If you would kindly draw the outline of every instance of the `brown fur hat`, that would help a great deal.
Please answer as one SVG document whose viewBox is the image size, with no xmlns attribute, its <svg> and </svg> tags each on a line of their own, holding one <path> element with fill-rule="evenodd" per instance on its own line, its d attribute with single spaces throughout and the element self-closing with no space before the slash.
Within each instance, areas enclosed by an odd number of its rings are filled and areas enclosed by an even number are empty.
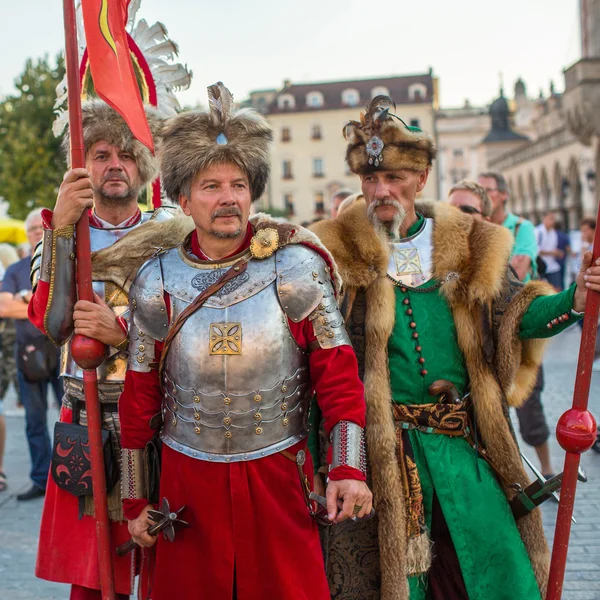
<svg viewBox="0 0 600 600">
<path fill-rule="evenodd" d="M 233 113 L 233 98 L 229 90 L 220 82 L 208 88 L 209 104 L 210 108 L 209 112 L 193 111 L 182 113 L 172 118 L 166 123 L 159 158 L 162 183 L 167 196 L 173 201 L 178 201 L 181 194 L 188 194 L 193 179 L 201 170 L 216 164 L 233 163 L 249 176 L 252 200 L 258 199 L 264 191 L 268 178 L 270 166 L 269 153 L 269 145 L 273 137 L 271 128 L 265 119 L 252 109 L 243 109 Z"/>
<path fill-rule="evenodd" d="M 129 128 L 121 116 L 103 101 L 98 99 L 93 99 L 82 103 L 82 120 L 85 150 L 86 155 L 92 145 L 100 141 L 104 141 L 132 154 L 136 162 L 138 168 L 141 187 L 154 180 L 158 174 L 158 165 L 157 161 L 148 148 L 134 137 Z M 146 106 L 145 110 L 155 144 L 159 144 L 163 120 L 153 107 Z M 67 163 L 70 163 L 70 135 L 67 127 L 62 143 L 62 147 L 67 157 Z"/>
<path fill-rule="evenodd" d="M 366 113 L 360 115 L 360 122 L 351 121 L 344 127 L 344 135 L 349 143 L 346 155 L 346 160 L 352 172 L 359 174 L 382 170 L 410 169 L 422 172 L 429 167 L 437 154 L 433 137 L 416 127 L 408 126 L 398 117 L 390 112 L 390 109 L 396 110 L 396 106 L 392 99 L 386 96 L 376 96 L 366 108 Z"/>
</svg>

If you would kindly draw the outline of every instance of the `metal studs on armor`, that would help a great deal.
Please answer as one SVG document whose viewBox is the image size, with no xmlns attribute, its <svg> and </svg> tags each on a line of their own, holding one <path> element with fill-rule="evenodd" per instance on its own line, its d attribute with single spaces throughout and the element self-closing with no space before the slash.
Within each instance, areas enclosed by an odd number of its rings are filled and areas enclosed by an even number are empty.
<svg viewBox="0 0 600 600">
<path fill-rule="evenodd" d="M 194 433 L 198 435 L 201 433 L 201 428 L 197 426 L 195 427 L 194 428 Z"/>
<path fill-rule="evenodd" d="M 262 417 L 261 413 L 256 413 L 254 416 L 254 420 L 256 421 L 260 421 L 262 418 Z"/>
<path fill-rule="evenodd" d="M 284 418 L 282 422 L 283 426 L 288 426 L 289 424 L 289 420 L 288 418 Z"/>
<path fill-rule="evenodd" d="M 256 402 L 260 402 L 262 400 L 262 396 L 260 394 L 256 394 L 254 397 L 254 401 Z"/>
<path fill-rule="evenodd" d="M 137 362 L 140 363 L 144 363 L 145 361 L 145 356 L 138 356 L 137 358 Z"/>
<path fill-rule="evenodd" d="M 230 439 L 232 438 L 232 432 L 230 431 L 226 431 L 224 435 L 225 438 Z"/>
<path fill-rule="evenodd" d="M 229 426 L 231 423 L 231 418 L 229 417 L 225 417 L 223 420 L 223 424 L 227 426 Z"/>
<path fill-rule="evenodd" d="M 194 413 L 194 419 L 197 420 L 201 420 L 201 415 L 198 413 Z"/>
<path fill-rule="evenodd" d="M 230 405 L 231 403 L 231 399 L 229 397 L 225 397 L 223 401 L 225 405 Z"/>
<path fill-rule="evenodd" d="M 193 398 L 193 402 L 196 403 L 200 403 L 201 400 L 199 396 L 194 396 Z"/>
<path fill-rule="evenodd" d="M 255 430 L 256 435 L 261 435 L 263 432 L 263 428 L 261 427 L 257 427 Z"/>
<path fill-rule="evenodd" d="M 281 410 L 284 411 L 286 411 L 288 407 L 289 406 L 285 403 L 284 402 L 281 406 Z"/>
<path fill-rule="evenodd" d="M 286 385 L 283 385 L 281 389 L 281 391 L 285 393 L 286 391 L 287 393 L 287 389 L 288 389 Z"/>
<path fill-rule="evenodd" d="M 145 350 L 145 346 L 141 344 L 138 346 L 138 350 L 141 352 L 144 352 Z"/>
</svg>

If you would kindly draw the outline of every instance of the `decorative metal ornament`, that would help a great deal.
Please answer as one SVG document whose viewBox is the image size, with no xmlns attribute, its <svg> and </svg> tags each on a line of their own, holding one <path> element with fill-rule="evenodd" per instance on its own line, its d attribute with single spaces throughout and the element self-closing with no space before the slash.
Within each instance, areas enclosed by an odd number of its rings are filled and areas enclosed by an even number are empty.
<svg viewBox="0 0 600 600">
<path fill-rule="evenodd" d="M 384 143 L 380 137 L 373 135 L 368 141 L 366 145 L 366 151 L 369 156 L 369 164 L 377 167 L 383 162 L 383 158 L 382 154 L 384 147 Z"/>
<path fill-rule="evenodd" d="M 216 143 L 219 145 L 227 145 L 228 143 L 228 139 L 224 133 L 222 132 L 220 133 L 219 133 L 216 139 Z"/>
<path fill-rule="evenodd" d="M 241 323 L 210 323 L 210 355 L 242 355 L 242 327 Z"/>
<path fill-rule="evenodd" d="M 272 256 L 279 246 L 279 236 L 277 230 L 270 228 L 263 228 L 265 229 L 258 230 L 251 240 L 250 251 L 253 257 L 257 259 L 264 259 Z"/>
</svg>

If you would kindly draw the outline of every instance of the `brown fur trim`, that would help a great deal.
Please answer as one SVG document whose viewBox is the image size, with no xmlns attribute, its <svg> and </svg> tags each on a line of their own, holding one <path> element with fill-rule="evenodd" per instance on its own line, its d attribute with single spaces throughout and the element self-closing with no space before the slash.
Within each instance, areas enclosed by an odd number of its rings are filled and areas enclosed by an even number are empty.
<svg viewBox="0 0 600 600">
<path fill-rule="evenodd" d="M 136 228 L 109 247 L 92 254 L 93 274 L 93 281 L 111 281 L 127 293 L 139 269 L 148 260 L 157 252 L 172 248 L 182 243 L 186 236 L 195 228 L 191 218 L 182 215 L 163 221 L 150 220 Z"/>
<path fill-rule="evenodd" d="M 382 577 L 381 600 L 408 599 L 407 568 L 407 548 L 404 498 L 396 456 L 396 438 L 391 406 L 391 394 L 388 364 L 387 343 L 393 329 L 395 317 L 395 294 L 392 284 L 385 277 L 378 277 L 366 291 L 367 313 L 365 332 L 367 347 L 364 384 L 367 407 L 366 426 L 367 449 L 370 463 L 373 467 L 371 471 L 375 507 L 378 513 L 378 525 L 381 569 Z"/>
<path fill-rule="evenodd" d="M 549 284 L 539 281 L 528 283 L 511 301 L 503 315 L 498 334 L 498 349 L 496 363 L 499 380 L 503 382 L 510 382 L 508 388 L 503 390 L 510 406 L 518 407 L 528 398 L 535 384 L 538 371 L 542 361 L 543 353 L 547 340 L 543 339 L 521 340 L 519 336 L 519 328 L 521 320 L 533 300 L 538 297 L 554 294 L 554 290 Z"/>
<path fill-rule="evenodd" d="M 182 113 L 167 121 L 164 132 L 159 157 L 162 183 L 167 196 L 177 203 L 183 189 L 192 182 L 195 176 L 204 169 L 217 164 L 232 163 L 249 176 L 252 200 L 258 199 L 264 191 L 268 178 L 270 166 L 269 145 L 272 139 L 272 128 L 261 115 L 251 109 L 242 109 L 223 122 L 215 118 L 212 112 L 192 111 Z M 227 143 L 223 145 L 217 144 L 216 139 L 222 132 L 227 138 Z"/>
<path fill-rule="evenodd" d="M 158 174 L 157 161 L 148 148 L 136 139 L 126 123 L 118 113 L 101 100 L 96 99 L 87 101 L 82 104 L 82 122 L 86 155 L 92 145 L 100 141 L 104 141 L 132 154 L 135 160 L 138 169 L 141 187 L 154 180 Z M 155 144 L 159 145 L 163 121 L 156 109 L 146 105 L 145 111 Z M 70 161 L 70 137 L 68 127 L 61 145 L 67 159 L 68 164 Z"/>
</svg>

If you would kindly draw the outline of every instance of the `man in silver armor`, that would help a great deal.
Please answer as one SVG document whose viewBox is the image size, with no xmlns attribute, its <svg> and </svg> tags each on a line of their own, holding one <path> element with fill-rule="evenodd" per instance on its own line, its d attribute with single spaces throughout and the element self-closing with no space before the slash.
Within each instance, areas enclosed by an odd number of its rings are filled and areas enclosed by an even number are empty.
<svg viewBox="0 0 600 600">
<path fill-rule="evenodd" d="M 329 596 L 316 524 L 311 515 L 317 509 L 308 496 L 312 478 L 312 460 L 306 450 L 309 401 L 315 390 L 332 443 L 326 517 L 334 523 L 371 514 L 372 496 L 366 485 L 364 439 L 365 403 L 355 358 L 336 301 L 338 279 L 332 258 L 311 232 L 261 214 L 249 217 L 251 203 L 262 195 L 267 182 L 272 131 L 262 116 L 251 110 L 234 111 L 231 93 L 220 83 L 209 88 L 210 111 L 182 113 L 166 124 L 161 149 L 161 178 L 168 197 L 179 200 L 185 214 L 191 216 L 196 227 L 177 248 L 157 254 L 140 269 L 130 291 L 131 326 L 129 369 L 120 407 L 124 472 L 123 485 L 124 507 L 133 539 L 141 546 L 152 546 L 157 539 L 148 534 L 150 504 L 144 494 L 143 451 L 159 424 L 162 449 L 161 495 L 175 508 L 186 505 L 183 517 L 191 526 L 176 532 L 174 543 L 158 538 L 153 600 L 239 599 L 326 600 Z"/>
<path fill-rule="evenodd" d="M 61 367 L 65 390 L 60 417 L 60 423 L 87 424 L 82 371 L 73 360 L 70 349 L 70 339 L 73 333 L 99 340 L 108 346 L 107 357 L 98 370 L 99 394 L 102 412 L 103 429 L 107 430 L 113 458 L 113 473 L 118 474 L 120 458 L 120 427 L 117 407 L 125 379 L 128 341 L 128 298 L 123 288 L 108 280 L 94 280 L 95 303 L 76 300 L 75 225 L 85 209 L 90 211 L 91 250 L 95 252 L 115 244 L 150 219 L 162 218 L 158 212 L 141 214 L 137 201 L 140 190 L 157 176 L 156 162 L 149 150 L 134 138 L 122 118 L 105 103 L 96 100 L 83 103 L 83 125 L 87 167 L 66 171 L 54 211 L 43 211 L 44 236 L 32 259 L 33 298 L 29 305 L 29 316 L 32 322 L 62 348 Z M 82 452 L 60 439 L 58 423 L 54 438 L 52 464 L 42 519 L 36 574 L 40 578 L 72 584 L 71 600 L 92 600 L 101 597 L 91 486 L 87 495 L 79 495 L 85 482 L 74 463 L 82 459 Z M 129 538 L 123 515 L 119 485 L 114 484 L 108 496 L 112 541 L 116 545 Z M 125 598 L 131 595 L 135 564 L 130 558 L 113 558 L 117 597 Z M 161 120 L 149 110 L 149 121 L 155 137 Z M 80 485 L 76 491 L 69 486 L 77 479 Z M 70 457 L 72 467 L 60 460 L 66 456 Z M 69 151 L 68 135 L 63 147 Z M 76 431 L 68 440 L 78 440 Z"/>
</svg>

